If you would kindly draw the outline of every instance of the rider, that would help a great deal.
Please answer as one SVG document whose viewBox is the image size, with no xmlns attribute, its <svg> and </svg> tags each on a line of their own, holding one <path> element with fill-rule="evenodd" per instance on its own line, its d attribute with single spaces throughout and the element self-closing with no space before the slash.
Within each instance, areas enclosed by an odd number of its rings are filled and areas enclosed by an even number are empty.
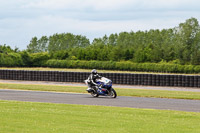
<svg viewBox="0 0 200 133">
<path fill-rule="evenodd" d="M 87 91 L 91 91 L 92 89 L 93 88 L 96 92 L 97 90 L 98 83 L 97 85 L 96 80 L 96 79 L 100 79 L 102 77 L 98 75 L 96 69 L 93 69 L 91 72 L 91 73 L 88 78 L 88 87 Z"/>
</svg>

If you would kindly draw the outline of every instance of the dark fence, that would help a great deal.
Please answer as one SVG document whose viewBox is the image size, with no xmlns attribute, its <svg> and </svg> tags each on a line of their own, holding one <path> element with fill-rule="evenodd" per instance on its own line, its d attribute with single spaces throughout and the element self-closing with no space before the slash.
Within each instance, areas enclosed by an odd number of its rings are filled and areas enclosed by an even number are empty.
<svg viewBox="0 0 200 133">
<path fill-rule="evenodd" d="M 200 87 L 200 76 L 190 75 L 171 75 L 151 74 L 140 74 L 110 73 L 100 73 L 100 75 L 108 78 L 112 80 L 114 84 L 138 85 L 162 86 L 168 86 L 187 87 Z M 0 70 L 0 79 L 13 80 L 18 80 L 39 81 L 45 81 L 66 82 L 82 82 L 86 79 L 87 79 L 90 73 L 86 72 L 74 72 L 54 71 L 35 71 L 15 70 Z"/>
</svg>

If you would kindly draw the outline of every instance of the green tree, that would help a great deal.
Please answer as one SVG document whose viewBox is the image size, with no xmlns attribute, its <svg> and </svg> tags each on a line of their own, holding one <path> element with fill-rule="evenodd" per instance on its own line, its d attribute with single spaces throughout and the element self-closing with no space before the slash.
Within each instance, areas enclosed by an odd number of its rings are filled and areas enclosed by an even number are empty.
<svg viewBox="0 0 200 133">
<path fill-rule="evenodd" d="M 23 66 L 30 67 L 32 66 L 32 61 L 30 55 L 27 51 L 24 51 L 20 52 L 20 54 L 23 62 Z"/>
<path fill-rule="evenodd" d="M 42 36 L 38 41 L 38 51 L 41 52 L 47 52 L 48 50 L 48 46 L 49 40 L 47 36 Z"/>
<path fill-rule="evenodd" d="M 192 47 L 194 47 L 194 44 L 196 36 L 198 33 L 200 29 L 198 22 L 199 21 L 195 18 L 187 19 L 185 23 L 180 23 L 178 28 L 177 26 L 174 30 L 175 31 L 177 36 L 176 40 L 177 42 L 176 51 L 178 55 L 178 58 L 184 63 L 189 63 L 191 60 L 191 56 L 193 52 Z"/>
<path fill-rule="evenodd" d="M 108 39 L 108 44 L 114 46 L 118 45 L 117 44 L 118 34 L 111 34 Z"/>
<path fill-rule="evenodd" d="M 61 50 L 68 50 L 72 48 L 81 47 L 86 47 L 90 45 L 89 38 L 88 40 L 85 36 L 77 35 L 77 36 L 70 33 L 64 33 L 60 34 L 54 34 L 54 35 L 49 37 L 49 41 L 48 50 L 49 52 L 53 52 Z"/>
<path fill-rule="evenodd" d="M 192 50 L 191 59 L 191 64 L 195 65 L 199 65 L 200 63 L 200 33 L 199 31 L 196 35 L 195 40 L 194 38 L 194 42 L 191 49 Z"/>
<path fill-rule="evenodd" d="M 28 52 L 33 53 L 41 52 L 40 51 L 38 47 L 38 41 L 37 37 L 33 37 L 31 41 L 30 42 L 30 43 L 27 47 Z"/>
</svg>

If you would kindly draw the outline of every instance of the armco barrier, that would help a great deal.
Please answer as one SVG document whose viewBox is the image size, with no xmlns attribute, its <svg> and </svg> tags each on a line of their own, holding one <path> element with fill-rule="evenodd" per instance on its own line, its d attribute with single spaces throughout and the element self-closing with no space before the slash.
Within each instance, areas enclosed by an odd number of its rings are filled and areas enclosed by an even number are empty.
<svg viewBox="0 0 200 133">
<path fill-rule="evenodd" d="M 161 86 L 167 86 L 186 87 L 200 87 L 200 76 L 194 75 L 180 75 L 150 74 L 138 74 L 118 73 L 99 73 L 100 75 L 108 78 L 112 80 L 114 84 L 138 85 Z M 88 72 L 74 72 L 54 71 L 38 71 L 18 70 L 0 70 L 0 79 L 13 80 L 17 80 L 38 81 L 45 81 L 66 82 L 82 82 L 86 79 L 87 79 L 90 73 Z"/>
</svg>

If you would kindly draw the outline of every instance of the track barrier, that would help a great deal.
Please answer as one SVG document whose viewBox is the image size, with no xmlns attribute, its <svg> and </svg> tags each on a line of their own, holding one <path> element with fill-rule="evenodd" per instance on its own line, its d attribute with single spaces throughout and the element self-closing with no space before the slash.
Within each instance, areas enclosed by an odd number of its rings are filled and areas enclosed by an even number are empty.
<svg viewBox="0 0 200 133">
<path fill-rule="evenodd" d="M 184 87 L 200 87 L 200 76 L 196 75 L 186 75 L 156 74 L 139 74 L 119 73 L 99 73 L 99 75 L 106 77 L 112 80 L 114 84 L 136 85 L 160 86 L 165 86 Z M 88 72 L 76 72 L 56 71 L 39 71 L 19 70 L 0 70 L 0 79 L 11 80 L 15 80 L 36 81 L 44 81 L 65 82 L 82 82 L 86 79 L 87 79 L 90 73 Z"/>
</svg>

